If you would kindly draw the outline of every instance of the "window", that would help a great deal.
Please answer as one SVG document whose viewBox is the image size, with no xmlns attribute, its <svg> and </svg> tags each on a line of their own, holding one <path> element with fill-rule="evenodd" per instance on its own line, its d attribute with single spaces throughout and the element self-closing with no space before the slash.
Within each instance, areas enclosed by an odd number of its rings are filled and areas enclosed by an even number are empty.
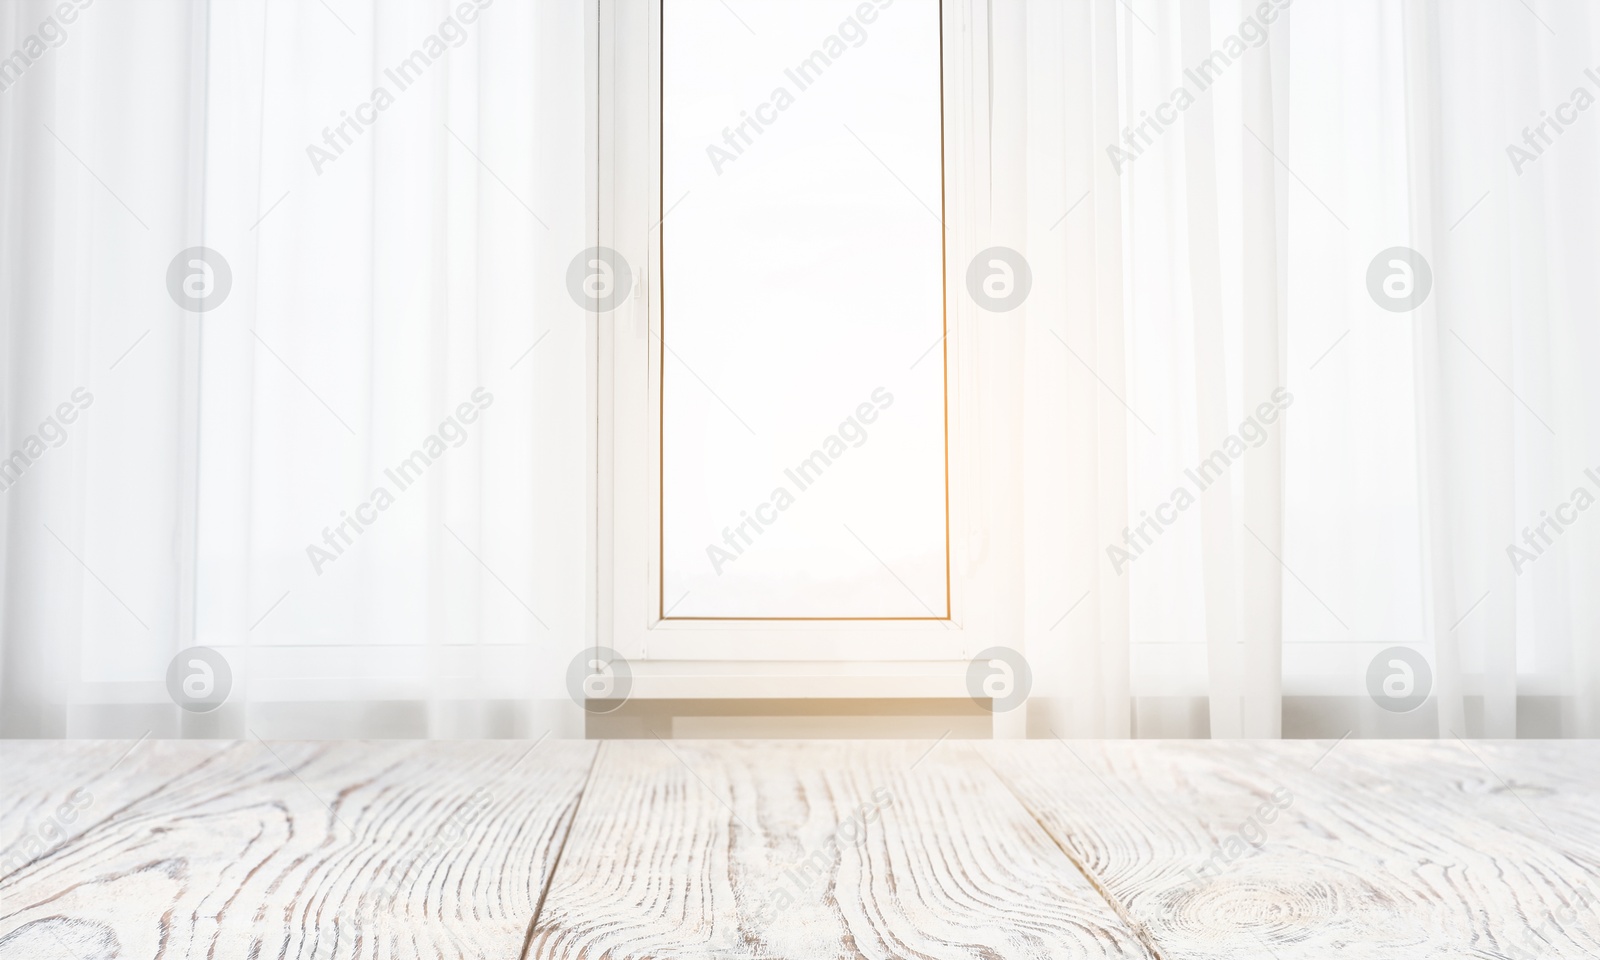
<svg viewBox="0 0 1600 960">
<path fill-rule="evenodd" d="M 970 362 L 991 341 L 996 361 L 1010 348 L 1005 328 L 975 322 L 970 301 L 958 295 L 965 265 L 982 246 L 988 191 L 972 186 L 988 149 L 975 137 L 986 128 L 984 17 L 965 0 L 722 3 L 717 0 L 621 0 L 600 3 L 595 245 L 614 249 L 633 277 L 628 297 L 594 318 L 598 365 L 598 637 L 635 663 L 635 696 L 965 696 L 962 658 L 993 643 L 999 612 L 1021 579 L 1006 572 L 1017 544 L 997 534 L 1016 463 L 1001 451 L 1015 431 L 981 429 L 981 418 L 1006 412 L 974 404 L 982 379 L 1005 366 Z M 817 662 L 815 687 L 793 675 L 768 687 L 748 681 L 761 662 Z M 872 666 L 926 660 L 919 668 Z"/>
<path fill-rule="evenodd" d="M 656 604 L 662 618 L 833 619 L 944 619 L 950 613 L 946 420 L 941 41 L 938 3 L 767 3 L 734 10 L 716 0 L 663 0 L 661 21 L 660 316 L 657 377 L 661 412 L 661 570 Z"/>
</svg>

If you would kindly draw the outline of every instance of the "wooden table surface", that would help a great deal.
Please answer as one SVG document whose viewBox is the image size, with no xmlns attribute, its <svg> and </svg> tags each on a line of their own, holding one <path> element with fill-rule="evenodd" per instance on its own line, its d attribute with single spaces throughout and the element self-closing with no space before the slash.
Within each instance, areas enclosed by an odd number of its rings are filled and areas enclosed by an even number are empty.
<svg viewBox="0 0 1600 960">
<path fill-rule="evenodd" d="M 1441 958 L 1600 958 L 1600 742 L 818 741 L 450 742 L 0 741 L 0 960 L 444 958 L 1034 958 Z"/>
</svg>

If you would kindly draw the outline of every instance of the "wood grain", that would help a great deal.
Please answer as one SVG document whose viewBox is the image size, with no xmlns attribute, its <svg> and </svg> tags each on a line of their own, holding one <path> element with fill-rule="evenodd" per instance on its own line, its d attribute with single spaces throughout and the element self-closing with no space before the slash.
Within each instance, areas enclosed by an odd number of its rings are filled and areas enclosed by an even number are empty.
<svg viewBox="0 0 1600 960">
<path fill-rule="evenodd" d="M 360 958 L 518 957 L 594 755 L 594 744 L 552 741 L 537 745 L 513 742 L 235 743 L 210 763 L 198 765 L 0 883 L 0 957 L 155 958 Z M 175 744 L 199 759 L 215 745 Z"/>
<path fill-rule="evenodd" d="M 1099 884 L 1167 960 L 1205 960 L 1257 955 L 1287 960 L 1345 955 L 1366 958 L 1592 958 L 1600 955 L 1600 744 L 1413 742 L 1035 742 L 982 744 L 979 749 L 1095 883 Z"/>
<path fill-rule="evenodd" d="M 533 937 L 529 956 L 544 958 L 912 958 L 1149 957 L 1145 949 L 967 744 L 956 743 L 834 742 L 610 742 L 601 751 Z"/>
<path fill-rule="evenodd" d="M 4 790 L 0 792 L 0 879 L 31 863 L 196 766 L 210 761 L 227 744 L 217 744 L 208 749 L 165 741 L 30 741 L 0 740 L 0 770 L 4 770 Z"/>
<path fill-rule="evenodd" d="M 1164 960 L 1359 958 L 1366 960 L 1589 958 L 1600 956 L 1600 742 L 1016 742 L 994 743 L 641 741 L 595 743 L 223 743 L 150 741 L 127 755 L 128 742 L 1 742 L 0 841 L 28 856 L 0 880 L 0 960 L 447 958 L 920 958 L 1135 957 Z M 81 810 L 41 852 L 27 844 L 67 803 Z"/>
</svg>

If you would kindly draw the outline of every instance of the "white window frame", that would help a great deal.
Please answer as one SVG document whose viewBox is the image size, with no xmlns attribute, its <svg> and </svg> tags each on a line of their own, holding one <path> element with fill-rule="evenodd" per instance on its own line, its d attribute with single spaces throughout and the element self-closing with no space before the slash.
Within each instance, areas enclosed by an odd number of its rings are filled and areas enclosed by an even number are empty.
<svg viewBox="0 0 1600 960">
<path fill-rule="evenodd" d="M 595 345 L 596 643 L 615 650 L 630 662 L 635 697 L 965 697 L 967 660 L 988 646 L 1021 646 L 1021 532 L 1009 518 L 1019 517 L 1020 426 L 1009 403 L 984 403 L 986 385 L 999 387 L 1021 368 L 1016 318 L 980 311 L 965 291 L 966 263 L 987 244 L 988 205 L 988 20 L 985 0 L 942 0 L 946 268 L 945 272 L 950 558 L 950 620 L 690 620 L 659 617 L 660 415 L 661 326 L 660 217 L 661 0 L 593 0 L 593 124 L 589 242 L 619 251 L 634 272 L 631 298 L 609 313 L 589 315 Z"/>
</svg>

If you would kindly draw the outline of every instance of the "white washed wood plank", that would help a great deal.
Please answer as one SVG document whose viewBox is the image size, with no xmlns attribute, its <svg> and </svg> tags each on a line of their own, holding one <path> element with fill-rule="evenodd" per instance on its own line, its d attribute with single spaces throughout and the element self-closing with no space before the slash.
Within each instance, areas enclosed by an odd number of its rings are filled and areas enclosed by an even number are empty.
<svg viewBox="0 0 1600 960">
<path fill-rule="evenodd" d="M 1115 899 L 1167 960 L 1217 960 L 1247 956 L 1318 960 L 1335 955 L 1362 958 L 1592 958 L 1600 955 L 1600 743 L 1488 743 L 1364 741 L 1326 742 L 1026 742 L 981 744 L 980 750 L 1083 869 Z"/>
<path fill-rule="evenodd" d="M 603 747 L 534 935 L 530 957 L 579 958 L 914 958 L 1149 957 L 1145 950 L 987 766 L 964 743 L 846 742 L 610 741 Z"/>
<path fill-rule="evenodd" d="M 59 955 L 62 946 L 81 960 L 100 958 L 360 958 L 518 957 L 593 756 L 594 744 L 571 742 L 481 742 L 244 742 L 231 745 L 226 755 L 181 777 L 0 883 L 0 957 Z"/>
<path fill-rule="evenodd" d="M 227 744 L 204 746 L 154 740 L 132 741 L 80 741 L 0 740 L 0 879 L 58 848 L 68 840 L 191 769 L 209 760 Z"/>
</svg>

